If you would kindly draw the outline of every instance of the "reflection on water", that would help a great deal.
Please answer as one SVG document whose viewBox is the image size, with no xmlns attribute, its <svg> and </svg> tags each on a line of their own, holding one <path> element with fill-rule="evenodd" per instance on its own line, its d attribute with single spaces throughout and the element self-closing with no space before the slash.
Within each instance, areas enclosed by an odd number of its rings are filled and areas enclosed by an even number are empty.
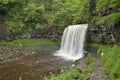
<svg viewBox="0 0 120 80">
<path fill-rule="evenodd" d="M 45 52 L 35 53 L 37 54 L 28 55 L 17 60 L 15 60 L 13 61 L 0 64 L 0 80 L 41 80 L 41 75 L 48 75 L 50 71 L 51 72 L 58 73 L 58 71 L 62 68 L 66 68 L 72 65 L 72 62 L 70 61 L 66 61 L 58 57 L 54 56 L 53 57 L 53 52 L 43 51 Z"/>
</svg>

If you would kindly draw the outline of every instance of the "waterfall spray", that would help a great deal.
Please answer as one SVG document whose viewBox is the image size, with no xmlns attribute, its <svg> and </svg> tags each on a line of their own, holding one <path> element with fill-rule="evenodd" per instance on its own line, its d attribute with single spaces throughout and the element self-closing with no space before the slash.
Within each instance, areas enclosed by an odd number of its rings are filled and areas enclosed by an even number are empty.
<svg viewBox="0 0 120 80">
<path fill-rule="evenodd" d="M 79 59 L 83 57 L 84 55 L 84 47 L 85 37 L 88 25 L 89 24 L 83 24 L 79 25 L 71 25 L 66 28 L 65 29 L 63 33 L 61 45 L 61 47 L 59 51 L 56 51 L 58 52 L 54 55 L 60 56 L 68 60 L 74 60 L 74 61 Z"/>
</svg>

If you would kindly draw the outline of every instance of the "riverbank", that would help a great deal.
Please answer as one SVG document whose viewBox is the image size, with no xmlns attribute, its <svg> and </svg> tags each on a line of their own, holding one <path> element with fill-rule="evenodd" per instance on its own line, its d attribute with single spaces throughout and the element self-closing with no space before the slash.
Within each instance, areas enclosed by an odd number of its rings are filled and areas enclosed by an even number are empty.
<svg viewBox="0 0 120 80">
<path fill-rule="evenodd" d="M 31 52 L 26 50 L 23 48 L 16 47 L 8 46 L 0 46 L 0 63 L 3 62 L 5 62 L 13 60 L 23 56 L 31 54 Z"/>
<path fill-rule="evenodd" d="M 44 39 L 21 39 L 19 40 L 15 40 L 10 42 L 0 41 L 0 63 L 9 61 L 20 58 L 21 57 L 32 54 L 38 53 L 42 51 L 46 51 L 46 50 L 50 51 L 50 49 L 46 49 L 45 47 L 49 45 L 55 44 L 59 45 L 60 41 L 56 39 L 50 39 L 52 40 Z"/>
</svg>

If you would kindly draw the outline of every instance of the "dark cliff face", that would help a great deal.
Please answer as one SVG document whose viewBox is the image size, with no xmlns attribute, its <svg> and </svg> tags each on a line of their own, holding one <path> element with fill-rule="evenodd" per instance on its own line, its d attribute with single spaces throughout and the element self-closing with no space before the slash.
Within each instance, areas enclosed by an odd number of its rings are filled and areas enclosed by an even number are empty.
<svg viewBox="0 0 120 80">
<path fill-rule="evenodd" d="M 8 26 L 3 23 L 4 19 L 4 18 L 5 17 L 0 15 L 0 40 L 5 39 L 9 36 L 8 33 L 9 35 Z"/>
<path fill-rule="evenodd" d="M 89 34 L 88 39 L 89 41 L 101 43 L 120 43 L 120 0 L 105 0 L 107 1 L 103 0 L 91 0 L 90 3 L 90 16 L 89 29 L 88 36 Z"/>
</svg>

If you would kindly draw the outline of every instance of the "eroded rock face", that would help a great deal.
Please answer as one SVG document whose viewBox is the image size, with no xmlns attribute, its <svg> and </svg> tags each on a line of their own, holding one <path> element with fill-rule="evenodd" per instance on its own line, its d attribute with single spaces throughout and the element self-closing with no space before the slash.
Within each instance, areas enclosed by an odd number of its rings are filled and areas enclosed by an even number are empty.
<svg viewBox="0 0 120 80">
<path fill-rule="evenodd" d="M 106 0 L 106 4 L 104 4 L 103 6 L 104 1 L 102 2 L 102 0 L 95 0 L 91 0 L 90 5 L 90 13 L 91 11 L 90 18 L 89 26 L 88 37 L 88 41 L 96 42 L 101 43 L 101 42 L 104 43 L 117 43 L 117 44 L 119 43 L 120 45 L 120 2 L 118 5 L 119 0 L 110 0 L 108 3 Z M 113 7 L 109 6 L 104 6 L 107 4 L 112 5 L 113 5 Z M 113 3 L 113 1 L 115 1 L 117 2 L 115 2 Z M 101 3 L 99 2 L 101 1 Z M 104 7 L 101 7 L 102 6 Z"/>
<path fill-rule="evenodd" d="M 33 31 L 31 35 L 31 38 L 61 38 L 62 34 L 57 28 L 51 28 L 53 27 L 46 29 L 38 29 Z"/>
</svg>

